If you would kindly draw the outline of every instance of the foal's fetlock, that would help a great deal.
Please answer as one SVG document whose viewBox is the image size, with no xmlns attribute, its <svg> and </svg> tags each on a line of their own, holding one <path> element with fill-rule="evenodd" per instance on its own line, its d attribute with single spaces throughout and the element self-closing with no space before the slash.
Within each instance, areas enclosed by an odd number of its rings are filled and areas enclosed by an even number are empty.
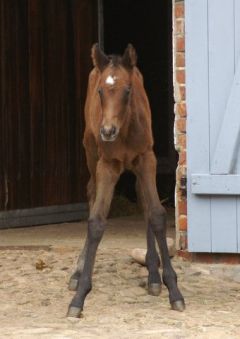
<svg viewBox="0 0 240 339">
<path fill-rule="evenodd" d="M 72 300 L 70 304 L 68 309 L 67 316 L 68 317 L 80 318 L 81 314 L 83 310 L 83 308 L 84 298 L 79 298 L 76 294 L 75 296 Z"/>
<path fill-rule="evenodd" d="M 68 309 L 67 316 L 67 317 L 80 318 L 82 314 L 82 308 L 70 304 Z"/>
<path fill-rule="evenodd" d="M 82 313 L 85 299 L 87 295 L 91 290 L 92 288 L 91 284 L 89 284 L 86 286 L 82 286 L 80 281 L 78 288 L 78 290 L 71 302 L 68 309 L 67 316 L 67 317 L 71 317 L 80 318 Z"/>
<path fill-rule="evenodd" d="M 170 271 L 168 270 L 163 270 L 162 276 L 163 282 L 165 285 L 166 286 L 169 288 L 173 287 L 177 285 L 177 276 L 174 270 L 171 269 Z"/>
<path fill-rule="evenodd" d="M 79 281 L 81 274 L 81 272 L 77 271 L 75 272 L 74 272 L 70 278 L 68 288 L 70 289 L 68 290 L 75 291 L 78 289 Z"/>
<path fill-rule="evenodd" d="M 159 296 L 161 294 L 162 288 L 162 284 L 160 283 L 149 283 L 148 286 L 148 294 L 154 296 Z"/>
<path fill-rule="evenodd" d="M 158 255 L 154 247 L 149 249 L 146 255 L 146 265 L 149 273 L 148 278 L 148 293 L 149 295 L 158 296 L 160 295 L 162 288 L 162 284 L 161 277 L 159 272 L 160 260 Z"/>
<path fill-rule="evenodd" d="M 158 271 L 159 270 L 157 270 L 153 272 L 149 271 L 148 284 L 148 294 L 151 295 L 155 296 L 159 296 L 162 290 L 162 284 L 161 277 Z"/>
<path fill-rule="evenodd" d="M 182 295 L 177 286 L 177 276 L 175 272 L 176 271 L 171 270 L 169 271 L 167 271 L 163 272 L 163 281 L 164 283 L 167 287 L 169 291 L 169 300 L 171 305 L 171 309 L 174 310 L 182 312 L 185 308 L 185 304 L 184 299 Z"/>
<path fill-rule="evenodd" d="M 176 286 L 174 290 L 173 288 L 170 292 L 169 290 L 169 299 L 172 311 L 173 310 L 179 311 L 181 312 L 185 310 L 185 302 L 183 297 L 177 286 Z"/>
<path fill-rule="evenodd" d="M 183 312 L 185 309 L 185 304 L 184 299 L 180 299 L 182 300 L 177 300 L 171 303 L 171 309 L 176 311 Z"/>
</svg>

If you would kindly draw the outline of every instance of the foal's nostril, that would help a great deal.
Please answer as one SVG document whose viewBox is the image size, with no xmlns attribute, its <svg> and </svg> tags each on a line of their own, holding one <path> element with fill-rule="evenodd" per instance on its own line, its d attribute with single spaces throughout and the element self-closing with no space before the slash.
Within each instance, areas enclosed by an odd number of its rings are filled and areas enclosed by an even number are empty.
<svg viewBox="0 0 240 339">
<path fill-rule="evenodd" d="M 116 133 L 116 127 L 114 126 L 112 126 L 111 133 L 113 135 L 117 134 Z"/>
<path fill-rule="evenodd" d="M 100 131 L 101 135 L 105 138 L 111 138 L 115 136 L 117 131 L 116 127 L 114 126 L 109 126 L 111 127 L 106 126 L 102 126 L 100 129 Z"/>
</svg>

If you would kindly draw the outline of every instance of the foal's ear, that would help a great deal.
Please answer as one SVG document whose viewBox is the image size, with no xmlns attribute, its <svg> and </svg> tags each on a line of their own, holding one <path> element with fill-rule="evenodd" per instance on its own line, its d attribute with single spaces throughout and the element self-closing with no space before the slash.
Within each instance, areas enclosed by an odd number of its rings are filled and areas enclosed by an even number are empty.
<svg viewBox="0 0 240 339">
<path fill-rule="evenodd" d="M 93 64 L 96 67 L 102 72 L 109 62 L 109 59 L 100 48 L 98 44 L 99 43 L 97 43 L 93 45 L 91 53 Z"/>
<path fill-rule="evenodd" d="M 135 66 L 136 66 L 137 62 L 137 56 L 135 48 L 130 44 L 128 44 L 127 48 L 126 48 L 122 58 L 122 63 L 124 67 L 131 69 Z"/>
</svg>

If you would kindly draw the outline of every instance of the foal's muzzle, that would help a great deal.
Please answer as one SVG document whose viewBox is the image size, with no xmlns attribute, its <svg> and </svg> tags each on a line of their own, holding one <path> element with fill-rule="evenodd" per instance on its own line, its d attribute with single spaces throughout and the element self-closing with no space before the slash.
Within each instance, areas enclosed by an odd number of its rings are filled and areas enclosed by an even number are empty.
<svg viewBox="0 0 240 339">
<path fill-rule="evenodd" d="M 118 134 L 118 129 L 113 125 L 109 126 L 102 126 L 100 129 L 100 134 L 103 141 L 114 141 L 116 138 Z"/>
</svg>

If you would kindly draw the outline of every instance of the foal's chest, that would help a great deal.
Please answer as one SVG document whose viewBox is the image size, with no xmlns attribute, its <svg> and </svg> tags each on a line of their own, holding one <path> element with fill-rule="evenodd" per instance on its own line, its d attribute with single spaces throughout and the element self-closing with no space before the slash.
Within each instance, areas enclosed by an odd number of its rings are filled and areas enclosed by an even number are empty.
<svg viewBox="0 0 240 339">
<path fill-rule="evenodd" d="M 144 153 L 145 149 L 140 149 L 136 151 L 131 145 L 122 144 L 118 145 L 115 143 L 111 143 L 113 144 L 107 143 L 109 144 L 104 144 L 102 148 L 101 146 L 99 151 L 99 155 L 104 157 L 106 160 L 110 161 L 112 160 L 121 162 L 123 168 L 128 170 L 132 170 L 137 159 L 139 155 L 140 154 Z"/>
</svg>

